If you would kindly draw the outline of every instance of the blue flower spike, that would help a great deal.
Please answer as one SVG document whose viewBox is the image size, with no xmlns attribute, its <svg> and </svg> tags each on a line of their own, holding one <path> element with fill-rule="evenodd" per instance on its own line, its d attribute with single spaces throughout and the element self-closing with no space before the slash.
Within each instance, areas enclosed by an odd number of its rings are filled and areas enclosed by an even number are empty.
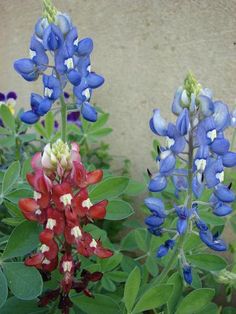
<svg viewBox="0 0 236 314">
<path fill-rule="evenodd" d="M 79 112 L 79 116 L 91 122 L 97 121 L 97 113 L 96 109 L 90 102 L 93 90 L 102 86 L 104 82 L 104 78 L 91 70 L 90 57 L 93 50 L 93 40 L 90 38 L 79 39 L 77 29 L 72 23 L 71 19 L 67 14 L 59 12 L 51 3 L 50 0 L 44 0 L 44 6 L 43 15 L 36 23 L 31 39 L 29 53 L 30 57 L 17 60 L 14 63 L 15 70 L 27 81 L 35 81 L 42 76 L 43 86 L 43 102 L 36 108 L 27 111 L 21 115 L 21 120 L 28 124 L 34 124 L 45 114 L 50 110 L 54 102 L 63 96 L 63 90 L 68 84 L 72 85 L 74 91 L 76 104 L 74 109 Z"/>
<path fill-rule="evenodd" d="M 162 242 L 157 251 L 157 257 L 162 258 L 171 252 L 176 242 L 176 249 L 169 259 L 174 261 L 177 255 L 180 259 L 183 278 L 186 283 L 191 285 L 193 280 L 192 273 L 192 268 L 188 260 L 188 253 L 183 250 L 184 239 L 192 233 L 198 235 L 203 244 L 215 251 L 227 251 L 227 245 L 218 233 L 213 233 L 205 221 L 200 217 L 203 209 L 210 214 L 220 217 L 225 217 L 232 213 L 232 203 L 236 200 L 232 185 L 225 175 L 225 167 L 231 168 L 236 166 L 236 153 L 230 150 L 230 142 L 227 138 L 225 132 L 230 126 L 236 128 L 236 110 L 230 113 L 227 105 L 221 101 L 215 101 L 212 93 L 208 88 L 203 88 L 190 72 L 185 80 L 183 85 L 177 89 L 172 105 L 172 111 L 176 116 L 176 121 L 168 122 L 162 115 L 160 109 L 154 109 L 149 123 L 151 131 L 158 137 L 159 146 L 157 150 L 156 169 L 153 173 L 148 169 L 149 180 L 148 188 L 151 195 L 143 201 L 151 213 L 145 220 L 149 232 L 153 235 L 159 237 L 165 236 L 168 240 Z M 170 195 L 170 189 L 174 186 L 174 198 L 168 197 L 168 203 L 164 204 L 162 200 L 162 194 L 169 186 L 170 181 L 172 185 L 166 194 Z M 211 191 L 208 203 L 199 200 L 206 191 Z M 171 222 L 171 228 L 167 227 L 167 222 Z"/>
</svg>

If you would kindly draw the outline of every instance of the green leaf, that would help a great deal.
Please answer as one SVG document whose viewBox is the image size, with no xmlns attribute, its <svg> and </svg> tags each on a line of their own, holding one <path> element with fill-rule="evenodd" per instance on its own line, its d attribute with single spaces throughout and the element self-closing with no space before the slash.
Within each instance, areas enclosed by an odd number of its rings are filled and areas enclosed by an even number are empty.
<svg viewBox="0 0 236 314">
<path fill-rule="evenodd" d="M 9 287 L 12 293 L 18 298 L 24 300 L 33 300 L 42 293 L 43 285 L 42 277 L 36 268 L 30 267 L 25 266 L 22 262 L 4 262 L 3 265 L 3 271 L 7 278 Z"/>
<path fill-rule="evenodd" d="M 27 221 L 25 221 L 15 228 L 10 236 L 9 240 L 5 249 L 1 257 L 1 260 L 4 260 L 15 257 L 23 256 L 36 248 L 38 244 L 38 237 L 41 230 L 40 226 L 36 223 Z"/>
<path fill-rule="evenodd" d="M 36 140 L 36 135 L 34 134 L 23 134 L 18 136 L 19 140 L 23 143 L 26 143 Z"/>
<path fill-rule="evenodd" d="M 132 207 L 129 203 L 119 199 L 115 200 L 111 200 L 108 205 L 106 212 L 106 216 L 105 219 L 110 220 L 121 220 L 126 218 L 130 216 L 134 213 L 134 211 Z"/>
<path fill-rule="evenodd" d="M 201 288 L 193 291 L 188 294 L 180 303 L 177 309 L 177 310 L 176 314 L 192 314 L 196 313 L 205 307 L 211 301 L 215 294 L 215 293 L 214 289 L 205 288 Z"/>
<path fill-rule="evenodd" d="M 8 287 L 6 278 L 1 269 L 0 267 L 0 308 L 4 305 L 7 299 L 8 293 Z"/>
<path fill-rule="evenodd" d="M 3 223 L 13 227 L 17 226 L 23 222 L 24 220 L 24 218 L 13 217 L 11 218 L 6 218 L 2 219 L 2 221 Z"/>
<path fill-rule="evenodd" d="M 227 262 L 221 257 L 216 255 L 208 254 L 198 254 L 196 255 L 189 255 L 187 258 L 189 262 L 195 266 L 200 268 L 201 269 L 209 271 L 219 271 L 227 267 Z"/>
<path fill-rule="evenodd" d="M 157 276 L 158 272 L 157 260 L 156 257 L 154 257 L 150 255 L 149 255 L 146 260 L 145 265 L 148 271 L 153 277 Z"/>
<path fill-rule="evenodd" d="M 108 122 L 109 114 L 107 113 L 105 113 L 100 116 L 99 117 L 97 121 L 90 126 L 89 131 L 89 132 L 93 132 L 99 129 L 106 124 L 107 120 Z"/>
<path fill-rule="evenodd" d="M 126 190 L 125 189 L 125 194 L 130 196 L 134 196 L 138 195 L 143 192 L 145 191 L 146 187 L 147 186 L 143 183 L 130 179 L 129 183 Z"/>
<path fill-rule="evenodd" d="M 0 134 L 3 135 L 7 135 L 11 134 L 9 129 L 2 127 L 0 127 Z"/>
<path fill-rule="evenodd" d="M 218 308 L 216 304 L 212 303 L 209 303 L 209 304 L 205 306 L 202 310 L 197 312 L 196 314 L 219 314 Z M 226 313 L 229 314 L 236 314 L 236 309 L 234 309 L 234 312 L 232 312 Z M 226 314 L 224 311 L 223 309 L 223 314 Z"/>
<path fill-rule="evenodd" d="M 137 267 L 136 266 L 130 274 L 125 284 L 124 293 L 124 298 L 123 298 L 128 314 L 131 313 L 133 307 L 139 291 L 141 280 L 141 276 L 140 269 Z"/>
<path fill-rule="evenodd" d="M 5 304 L 1 310 L 1 314 L 11 314 L 16 313 L 16 308 L 17 310 L 17 314 L 47 314 L 48 312 L 48 308 L 42 308 L 38 307 L 37 300 L 30 301 L 26 301 L 20 300 L 15 297 L 10 297 Z"/>
<path fill-rule="evenodd" d="M 32 194 L 32 190 L 26 189 L 18 189 L 16 190 L 15 190 L 6 194 L 5 196 L 4 194 L 4 198 L 16 204 L 17 202 L 18 204 L 19 199 L 23 197 L 25 198 L 32 197 L 33 193 Z"/>
<path fill-rule="evenodd" d="M 161 306 L 162 305 L 166 304 L 171 294 L 173 289 L 173 285 L 164 284 L 166 285 L 158 285 L 149 289 L 141 296 L 132 312 L 132 314 L 139 313 L 148 310 L 157 308 Z"/>
<path fill-rule="evenodd" d="M 135 238 L 137 245 L 139 249 L 145 252 L 147 252 L 149 243 L 147 243 L 148 232 L 146 228 L 140 228 L 135 230 Z"/>
<path fill-rule="evenodd" d="M 112 128 L 104 128 L 93 132 L 90 132 L 86 135 L 89 137 L 94 139 L 103 137 L 111 133 L 112 132 Z"/>
<path fill-rule="evenodd" d="M 42 125 L 40 122 L 36 122 L 38 123 L 34 124 L 34 127 L 37 133 L 47 139 L 48 139 L 48 135 L 46 130 Z"/>
<path fill-rule="evenodd" d="M 24 180 L 26 180 L 26 174 L 30 172 L 31 170 L 32 172 L 31 159 L 33 158 L 29 158 L 25 160 L 24 160 L 21 171 L 21 178 Z"/>
<path fill-rule="evenodd" d="M 101 267 L 101 271 L 104 272 L 110 271 L 115 268 L 121 263 L 123 257 L 124 256 L 120 253 L 115 252 L 110 258 L 106 259 L 101 259 L 100 262 Z"/>
<path fill-rule="evenodd" d="M 9 214 L 13 217 L 16 217 L 24 219 L 24 218 L 18 206 L 17 205 L 7 201 L 4 201 L 4 204 L 8 210 Z"/>
<path fill-rule="evenodd" d="M 139 248 L 138 247 L 136 240 L 135 233 L 136 230 L 131 230 L 126 236 L 122 238 L 121 243 L 121 249 L 124 251 L 134 251 Z"/>
<path fill-rule="evenodd" d="M 91 314 L 91 313 L 96 314 L 106 313 L 107 314 L 113 314 L 120 313 L 120 309 L 118 304 L 110 297 L 105 295 L 95 294 L 94 293 L 94 298 L 89 298 L 85 296 L 81 295 L 74 297 L 72 297 L 72 302 L 76 304 L 84 313 Z"/>
<path fill-rule="evenodd" d="M 128 277 L 127 273 L 120 271 L 111 271 L 113 272 L 108 272 L 107 275 L 108 278 L 116 282 L 125 282 L 127 279 L 127 275 Z"/>
<path fill-rule="evenodd" d="M 102 278 L 101 283 L 102 287 L 106 290 L 112 292 L 116 291 L 116 286 L 113 282 L 113 281 L 109 279 L 106 275 L 106 273 Z"/>
<path fill-rule="evenodd" d="M 0 146 L 2 146 L 8 148 L 14 146 L 15 146 L 15 137 L 13 136 L 6 136 L 8 137 L 0 138 Z"/>
<path fill-rule="evenodd" d="M 181 275 L 177 272 L 176 272 L 168 279 L 167 283 L 173 285 L 173 290 L 171 295 L 169 299 L 168 300 L 168 305 L 169 313 L 174 313 L 175 308 L 181 297 L 183 288 L 183 281 Z"/>
<path fill-rule="evenodd" d="M 15 119 L 14 117 L 7 106 L 3 105 L 0 108 L 0 115 L 3 121 L 5 127 L 7 127 L 13 131 L 15 131 Z"/>
<path fill-rule="evenodd" d="M 17 181 L 19 177 L 20 173 L 20 163 L 19 161 L 15 161 L 10 165 L 4 175 L 2 187 L 2 193 L 3 195 L 6 194 Z"/>
<path fill-rule="evenodd" d="M 90 198 L 94 201 L 105 199 L 112 199 L 117 197 L 123 193 L 128 185 L 129 179 L 125 177 L 110 177 L 97 184 L 96 186 L 90 193 Z"/>
</svg>

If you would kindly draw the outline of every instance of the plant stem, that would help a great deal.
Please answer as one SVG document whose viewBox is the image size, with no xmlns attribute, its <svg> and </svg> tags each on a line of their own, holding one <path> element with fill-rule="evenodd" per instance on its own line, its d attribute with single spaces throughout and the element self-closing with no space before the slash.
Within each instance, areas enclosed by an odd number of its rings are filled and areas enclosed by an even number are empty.
<svg viewBox="0 0 236 314">
<path fill-rule="evenodd" d="M 187 199 L 186 197 L 187 203 L 186 205 L 188 209 L 192 209 L 192 194 L 193 196 L 192 189 L 192 184 L 193 174 L 192 170 L 193 158 L 193 149 L 194 151 L 193 142 L 193 134 L 192 121 L 190 121 L 189 139 L 188 142 L 188 177 L 187 175 L 188 182 Z M 180 235 L 179 238 L 178 242 L 177 242 L 168 262 L 161 274 L 152 282 L 155 283 L 163 283 L 176 260 L 176 258 L 180 251 L 183 247 L 186 232 L 185 234 Z M 189 225 L 188 228 L 189 230 Z"/>
<path fill-rule="evenodd" d="M 233 132 L 233 134 L 231 142 L 231 148 L 233 151 L 235 142 L 236 136 L 236 127 Z"/>
<path fill-rule="evenodd" d="M 60 97 L 61 109 L 61 138 L 63 142 L 66 142 L 67 138 L 67 133 L 66 135 L 67 131 L 66 129 L 67 127 L 67 108 L 66 104 L 64 100 L 64 96 L 62 96 Z"/>
</svg>

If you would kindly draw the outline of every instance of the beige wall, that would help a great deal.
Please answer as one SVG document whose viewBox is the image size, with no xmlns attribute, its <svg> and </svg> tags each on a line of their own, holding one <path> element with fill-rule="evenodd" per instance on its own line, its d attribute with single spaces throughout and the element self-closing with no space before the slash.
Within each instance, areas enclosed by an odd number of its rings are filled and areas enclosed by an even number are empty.
<svg viewBox="0 0 236 314">
<path fill-rule="evenodd" d="M 95 49 L 92 57 L 93 69 L 105 76 L 106 82 L 103 88 L 95 92 L 93 100 L 111 114 L 110 124 L 114 129 L 113 135 L 109 138 L 113 154 L 118 155 L 125 155 L 132 159 L 135 176 L 140 177 L 143 171 L 150 166 L 151 159 L 149 153 L 153 136 L 149 130 L 148 121 L 154 107 L 160 107 L 167 118 L 175 88 L 180 85 L 188 69 L 192 70 L 203 84 L 214 89 L 216 98 L 221 98 L 233 106 L 236 98 L 236 44 L 236 0 L 96 0 L 55 0 L 55 5 L 63 12 L 68 12 L 72 17 L 74 24 L 78 26 L 80 37 L 89 36 L 93 38 L 95 43 Z M 19 105 L 29 107 L 29 94 L 32 90 L 41 92 L 40 82 L 34 83 L 29 83 L 20 78 L 13 70 L 12 63 L 16 59 L 27 55 L 29 41 L 36 19 L 41 13 L 41 1 L 35 0 L 0 0 L 0 34 L 1 38 L 0 53 L 0 91 L 16 90 L 19 95 Z"/>
</svg>

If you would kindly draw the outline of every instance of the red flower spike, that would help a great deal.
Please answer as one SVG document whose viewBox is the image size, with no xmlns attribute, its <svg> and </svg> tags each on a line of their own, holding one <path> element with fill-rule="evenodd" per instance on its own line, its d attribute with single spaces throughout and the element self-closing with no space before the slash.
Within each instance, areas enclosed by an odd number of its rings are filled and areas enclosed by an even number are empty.
<svg viewBox="0 0 236 314">
<path fill-rule="evenodd" d="M 41 297 L 39 297 L 40 301 L 38 302 L 38 306 L 41 307 L 47 306 L 49 303 L 56 300 L 60 294 L 60 289 L 58 288 L 59 289 L 52 290 L 48 292 L 47 292 Z"/>
<path fill-rule="evenodd" d="M 47 213 L 47 218 L 46 228 L 51 230 L 57 235 L 59 235 L 63 233 L 65 226 L 65 218 L 63 213 L 56 210 L 52 208 L 48 208 Z"/>
<path fill-rule="evenodd" d="M 72 195 L 72 190 L 70 184 L 67 182 L 65 182 L 61 184 L 54 185 L 52 194 L 52 198 L 58 210 L 64 210 L 66 206 L 70 206 L 71 205 L 73 196 Z"/>
<path fill-rule="evenodd" d="M 20 199 L 18 203 L 20 210 L 21 208 L 22 213 L 27 220 L 33 221 L 37 221 L 42 224 L 44 223 L 46 219 L 46 215 L 45 210 L 41 209 L 40 208 L 36 201 L 32 198 L 22 198 L 24 199 Z"/>
<path fill-rule="evenodd" d="M 91 172 L 87 173 L 87 181 L 88 185 L 96 184 L 97 183 L 101 181 L 103 177 L 103 171 L 99 169 L 97 170 L 95 170 Z"/>
</svg>

